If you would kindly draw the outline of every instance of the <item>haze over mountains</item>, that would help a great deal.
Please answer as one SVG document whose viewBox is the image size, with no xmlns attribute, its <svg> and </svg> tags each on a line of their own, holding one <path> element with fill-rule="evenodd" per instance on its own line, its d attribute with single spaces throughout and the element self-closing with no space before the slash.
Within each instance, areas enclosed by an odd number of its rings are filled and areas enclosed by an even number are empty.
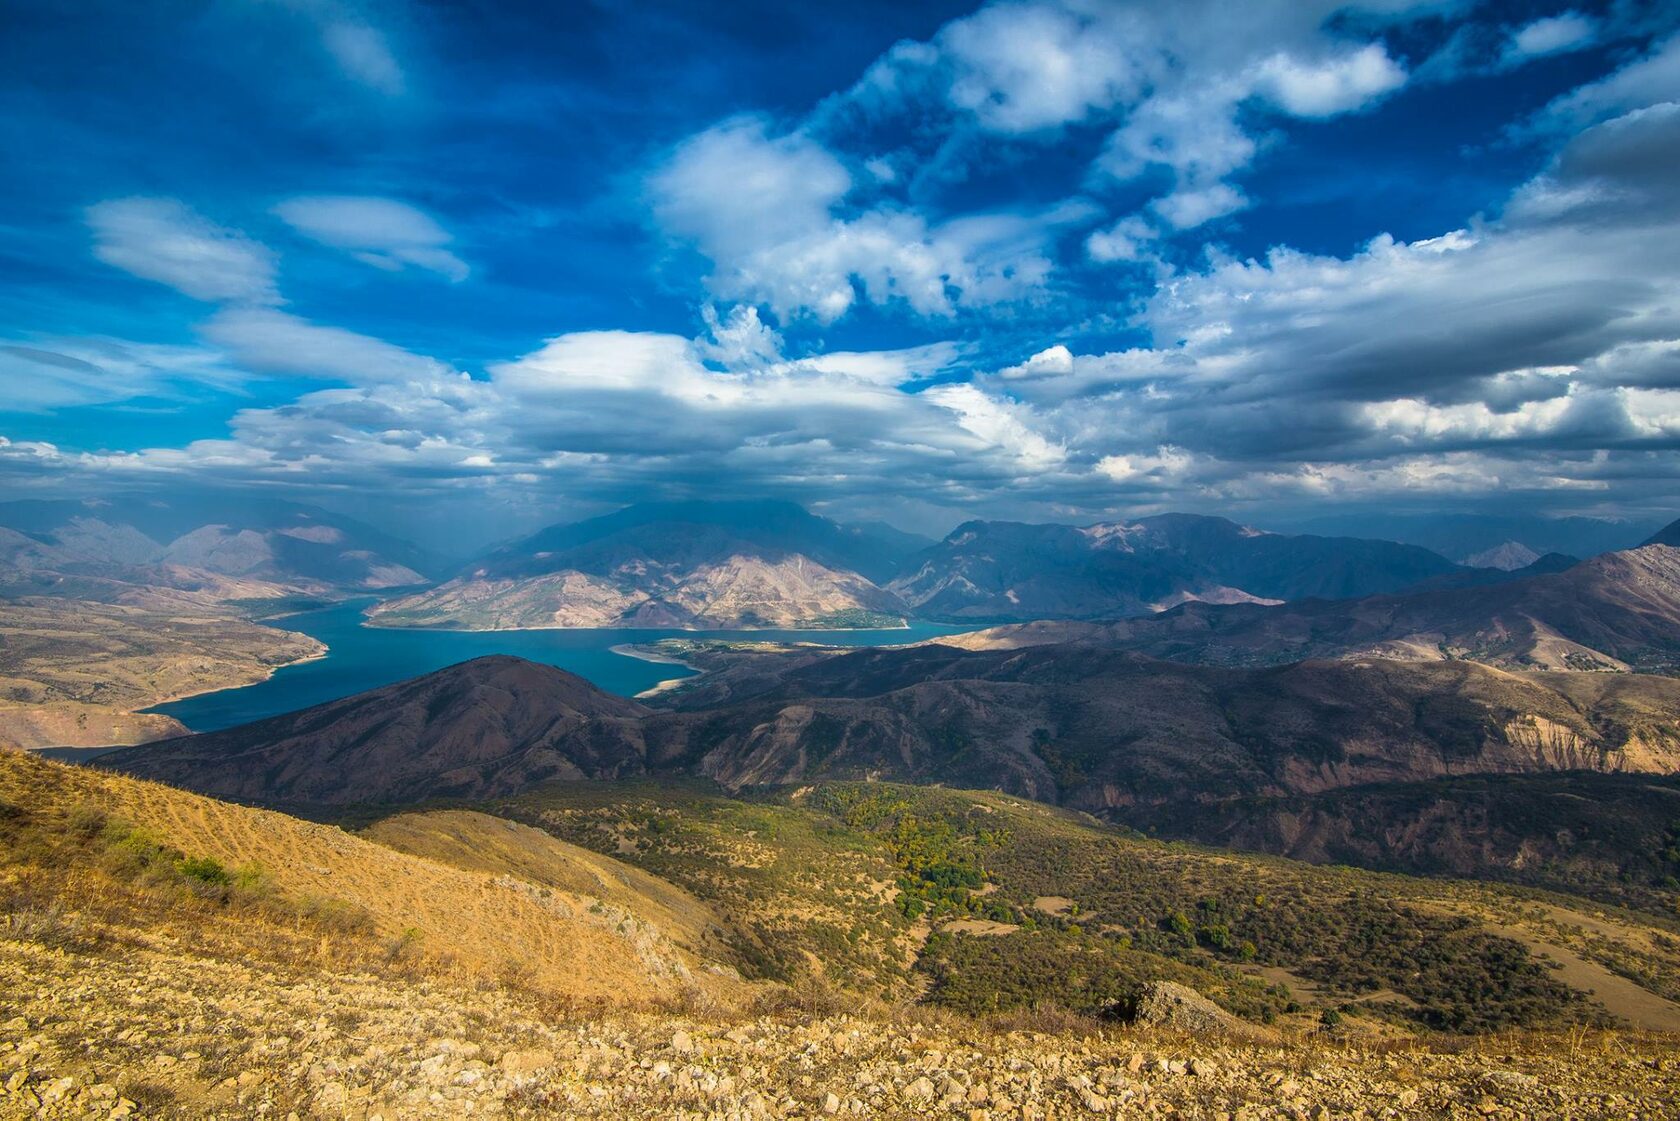
<svg viewBox="0 0 1680 1121">
<path fill-rule="evenodd" d="M 133 602 L 150 587 L 195 593 L 205 601 L 374 591 L 426 582 L 437 561 L 415 547 L 363 523 L 309 505 L 245 496 L 203 494 L 170 498 L 125 494 L 99 501 L 27 500 L 0 504 L 0 587 L 6 595 L 49 595 Z"/>
<path fill-rule="evenodd" d="M 501 629 L 527 627 L 634 627 L 711 629 L 888 626 L 901 624 L 905 605 L 877 585 L 892 576 L 906 555 L 925 542 L 884 526 L 848 528 L 789 503 L 640 504 L 596 519 L 552 527 L 498 549 L 436 588 L 381 603 L 369 615 L 378 625 Z"/>
<path fill-rule="evenodd" d="M 786 502 L 704 503 L 638 505 L 589 521 L 558 525 L 491 551 L 436 587 L 384 601 L 368 612 L 377 625 L 489 629 L 554 627 L 799 628 L 893 625 L 907 616 L 949 622 L 1119 618 L 1153 613 L 1190 601 L 1230 603 L 1353 598 L 1420 587 L 1483 584 L 1565 567 L 1575 558 L 1514 547 L 1494 549 L 1482 567 L 1460 565 L 1419 546 L 1378 539 L 1271 533 L 1212 516 L 1170 514 L 1085 526 L 976 521 L 964 523 L 937 544 L 879 525 L 850 528 Z"/>
</svg>

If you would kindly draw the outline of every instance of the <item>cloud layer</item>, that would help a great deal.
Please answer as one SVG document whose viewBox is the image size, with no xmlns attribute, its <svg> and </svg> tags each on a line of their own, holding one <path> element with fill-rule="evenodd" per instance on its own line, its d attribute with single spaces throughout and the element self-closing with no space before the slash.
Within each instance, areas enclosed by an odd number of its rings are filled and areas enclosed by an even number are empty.
<svg viewBox="0 0 1680 1121">
<path fill-rule="evenodd" d="M 606 503 L 655 494 L 772 493 L 867 510 L 1003 511 L 1046 517 L 1179 506 L 1299 509 L 1311 501 L 1512 500 L 1570 510 L 1648 509 L 1669 500 L 1680 441 L 1680 37 L 1657 16 L 1569 9 L 1519 21 L 1469 3 L 1139 3 L 1009 0 L 892 45 L 817 98 L 681 121 L 634 148 L 588 207 L 516 205 L 460 120 L 435 164 L 389 156 L 356 175 L 326 169 L 235 198 L 199 196 L 192 186 L 78 201 L 80 247 L 112 304 L 146 292 L 176 308 L 170 330 L 69 330 L 14 323 L 1 332 L 0 477 L 45 481 L 181 478 L 434 496 L 495 493 Z M 1461 208 L 1422 203 L 1388 221 L 1383 199 L 1434 194 L 1433 181 L 1363 181 L 1337 146 L 1434 145 L 1439 113 L 1406 105 L 1470 74 L 1485 82 L 1530 82 L 1521 116 L 1487 118 L 1438 143 L 1468 162 L 1471 139 L 1508 175 L 1477 180 Z M 211 437 L 115 449 L 22 437 L 62 409 L 191 395 L 194 386 L 244 398 Z M 286 6 L 338 75 L 385 104 L 423 102 L 413 66 L 372 11 L 321 1 Z M 623 227 L 640 277 L 629 322 L 589 314 L 591 292 L 547 288 L 574 266 L 551 231 Z M 552 104 L 512 81 L 484 102 L 526 127 Z M 495 335 L 503 301 L 552 308 L 552 326 Z M 402 132 L 382 119 L 353 137 L 371 153 Z M 394 292 L 370 314 L 349 295 Z M 610 252 L 578 236 L 576 254 Z"/>
</svg>

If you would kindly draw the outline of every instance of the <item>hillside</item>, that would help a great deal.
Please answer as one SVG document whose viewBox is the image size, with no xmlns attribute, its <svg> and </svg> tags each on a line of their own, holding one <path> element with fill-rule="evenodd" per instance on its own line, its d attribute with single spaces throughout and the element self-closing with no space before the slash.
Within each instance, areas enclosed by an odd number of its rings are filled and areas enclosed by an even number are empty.
<svg viewBox="0 0 1680 1121">
<path fill-rule="evenodd" d="M 1662 545 L 1680 548 L 1680 518 L 1659 530 L 1642 544 L 1648 545 Z"/>
<path fill-rule="evenodd" d="M 1680 778 L 1675 775 L 1567 773 L 1480 775 L 1407 783 L 1370 784 L 1306 795 L 1244 796 L 1159 807 L 1132 806 L 1116 817 L 1131 826 L 1158 835 L 1324 863 L 1506 881 L 1588 896 L 1661 914 L 1673 907 L 1680 870 Z"/>
<path fill-rule="evenodd" d="M 645 768 L 637 718 L 645 711 L 634 702 L 603 692 L 567 671 L 507 656 L 488 656 L 376 690 L 248 725 L 129 748 L 100 758 L 99 764 L 226 798 L 274 803 L 396 802 L 512 791 L 552 778 L 600 778 L 639 773 Z"/>
<path fill-rule="evenodd" d="M 697 503 L 636 505 L 602 518 L 547 529 L 496 551 L 436 588 L 382 602 L 368 612 L 375 625 L 495 629 L 562 627 L 630 627 L 713 629 L 894 626 L 902 623 L 903 606 L 860 570 L 889 573 L 906 541 L 883 530 L 852 530 L 783 503 Z"/>
<path fill-rule="evenodd" d="M 1188 604 L 1149 618 L 1126 619 L 1107 625 L 1051 623 L 999 627 L 936 641 L 973 650 L 1009 649 L 1078 639 L 1176 661 L 1233 666 L 1275 665 L 1313 658 L 1379 657 L 1421 660 L 1469 660 L 1516 670 L 1628 670 L 1665 672 L 1680 661 L 1680 548 L 1650 545 L 1512 579 L 1464 584 L 1452 576 L 1408 593 L 1344 601 L 1308 600 L 1279 606 Z"/>
<path fill-rule="evenodd" d="M 692 788 L 567 783 L 475 809 L 399 814 L 355 834 L 100 773 L 13 755 L 0 760 L 0 1117 L 305 1115 L 658 1117 L 779 1113 L 902 1116 L 975 1108 L 1000 1116 L 1137 1109 L 1349 1111 L 1387 1100 L 1408 1114 L 1662 1111 L 1680 1057 L 1670 1040 L 1610 1026 L 1677 1027 L 1675 940 L 1660 921 L 1470 885 L 1433 883 L 1218 854 L 1120 836 L 1063 813 L 996 795 L 840 784 L 749 803 Z M 1506 1028 L 1486 1043 L 1431 1032 Z M 1372 930 L 1393 953 L 1371 953 Z"/>
<path fill-rule="evenodd" d="M 1516 675 L 1466 662 L 1343 661 L 1240 670 L 1165 662 L 1097 645 L 1064 644 L 1009 651 L 962 651 L 939 645 L 840 652 L 815 648 L 721 656 L 739 663 L 656 699 L 667 707 L 655 710 L 602 692 L 566 672 L 508 657 L 482 658 L 402 683 L 254 724 L 112 752 L 98 764 L 220 796 L 274 804 L 414 801 L 521 791 L 547 779 L 599 779 L 657 773 L 705 775 L 731 788 L 868 778 L 998 789 L 1093 811 L 1249 794 L 1299 794 L 1377 782 L 1421 781 L 1446 775 L 1574 770 L 1668 773 L 1680 767 L 1680 680 L 1630 675 Z"/>
<path fill-rule="evenodd" d="M 1461 658 L 1509 668 L 1562 670 L 1607 669 L 1663 670 L 1680 662 L 1680 549 L 1659 545 L 1599 556 L 1560 572 L 1489 586 L 1374 597 L 1348 603 L 1310 601 L 1276 609 L 1190 605 L 1154 619 L 1124 621 L 1110 628 L 1104 638 L 1123 647 L 1173 659 L 1228 664 L 1273 664 L 1303 659 L 1367 654 L 1424 659 Z"/>
<path fill-rule="evenodd" d="M 944 541 L 921 554 L 889 588 L 923 617 L 950 620 L 1096 619 L 1149 614 L 1186 601 L 1225 603 L 1290 600 L 1307 597 L 1346 598 L 1398 590 L 1458 570 L 1458 566 L 1424 549 L 1385 541 L 1266 533 L 1219 518 L 1170 514 L 1086 527 L 974 521 L 958 527 Z"/>
<path fill-rule="evenodd" d="M 167 610 L 36 597 L 0 601 L 0 747 L 89 746 L 142 742 L 180 734 L 186 730 L 172 718 L 138 711 L 184 695 L 260 681 L 280 666 L 319 655 L 324 647 L 304 635 L 252 623 L 223 610 L 211 611 L 199 606 Z"/>
<path fill-rule="evenodd" d="M 693 786 L 642 783 L 555 785 L 485 807 L 645 867 L 707 899 L 730 924 L 759 931 L 762 952 L 744 967 L 750 974 L 790 980 L 820 959 L 831 978 L 861 977 L 884 992 L 923 991 L 922 1001 L 976 1016 L 1047 1006 L 1099 1015 L 1161 981 L 1189 985 L 1254 1026 L 1286 1030 L 1332 1006 L 1374 1028 L 1473 1030 L 1621 1014 L 1652 1028 L 1680 1029 L 1680 947 L 1673 918 L 1613 911 L 1571 900 L 1458 882 L 1419 880 L 1171 845 L 1098 827 L 1086 817 L 996 794 L 872 784 L 819 784 L 743 801 Z"/>
</svg>

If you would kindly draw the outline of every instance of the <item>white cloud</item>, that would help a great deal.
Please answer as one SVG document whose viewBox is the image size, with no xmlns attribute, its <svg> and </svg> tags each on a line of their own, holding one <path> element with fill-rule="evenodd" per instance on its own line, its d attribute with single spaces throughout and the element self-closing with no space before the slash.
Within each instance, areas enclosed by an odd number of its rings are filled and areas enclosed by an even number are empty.
<svg viewBox="0 0 1680 1121">
<path fill-rule="evenodd" d="M 80 405 L 111 403 L 144 396 L 180 396 L 184 385 L 236 386 L 245 376 L 227 367 L 221 355 L 205 348 L 139 343 L 122 339 L 96 338 L 48 338 L 0 340 L 0 382 L 6 386 L 6 407 L 14 411 L 33 412 Z"/>
<path fill-rule="evenodd" d="M 955 413 L 961 426 L 987 444 L 1006 453 L 1022 471 L 1037 474 L 1060 465 L 1067 459 L 1067 448 L 1048 438 L 1035 427 L 1030 408 L 989 394 L 971 383 L 934 387 L 924 392 L 926 398 Z"/>
<path fill-rule="evenodd" d="M 750 305 L 738 305 L 731 309 L 727 319 L 720 319 L 714 306 L 707 303 L 701 311 L 709 337 L 696 340 L 700 352 L 707 360 L 714 361 L 730 369 L 765 365 L 780 360 L 783 341 L 781 335 L 762 321 L 757 307 Z"/>
<path fill-rule="evenodd" d="M 1507 61 L 1514 62 L 1581 49 L 1592 44 L 1596 36 L 1597 26 L 1594 20 L 1576 11 L 1569 11 L 1558 15 L 1534 20 L 1513 32 L 1506 45 L 1505 56 Z"/>
<path fill-rule="evenodd" d="M 1680 35 L 1672 35 L 1654 46 L 1643 56 L 1604 78 L 1587 84 L 1553 100 L 1537 116 L 1533 126 L 1541 130 L 1571 131 L 1639 108 L 1680 101 Z"/>
<path fill-rule="evenodd" d="M 1297 117 L 1324 118 L 1360 109 L 1379 97 L 1399 88 L 1406 80 L 1405 70 L 1390 58 L 1381 43 L 1373 43 L 1341 55 L 1320 61 L 1306 62 L 1282 53 L 1271 56 L 1259 65 L 1257 90 L 1287 112 Z"/>
<path fill-rule="evenodd" d="M 167 285 L 197 300 L 259 303 L 280 302 L 275 286 L 275 257 L 266 247 L 237 231 L 217 226 L 176 199 L 132 197 L 104 201 L 88 208 L 87 220 L 95 236 L 95 255 L 104 262 L 141 277 Z"/>
<path fill-rule="evenodd" d="M 1132 59 L 1122 36 L 1110 21 L 1057 4 L 1002 3 L 985 7 L 976 14 L 948 25 L 937 38 L 940 49 L 952 67 L 948 95 L 954 105 L 973 114 L 983 126 L 1001 132 L 1025 132 L 1067 124 L 1133 95 L 1145 75 Z"/>
<path fill-rule="evenodd" d="M 1152 454 L 1130 454 L 1105 456 L 1094 466 L 1097 473 L 1116 483 L 1131 484 L 1146 482 L 1156 486 L 1172 486 L 1188 475 L 1194 463 L 1194 457 L 1179 448 L 1164 444 Z"/>
<path fill-rule="evenodd" d="M 231 360 L 251 370 L 346 381 L 351 383 L 421 381 L 460 375 L 446 364 L 371 337 L 336 327 L 316 324 L 302 318 L 273 309 L 237 308 L 221 310 L 199 329 L 203 337 L 228 351 Z"/>
<path fill-rule="evenodd" d="M 784 320 L 807 313 L 829 323 L 846 313 L 860 296 L 877 306 L 901 302 L 925 316 L 950 316 L 960 308 L 983 307 L 1025 298 L 1041 289 L 1052 267 L 1044 247 L 1057 230 L 1088 218 L 1088 208 L 1064 205 L 1029 214 L 997 213 L 969 215 L 936 225 L 908 208 L 882 206 L 842 218 L 838 208 L 852 190 L 852 178 L 836 157 L 804 135 L 770 136 L 762 119 L 732 119 L 683 143 L 648 182 L 654 213 L 668 233 L 691 243 L 718 266 L 707 284 L 718 298 L 765 304 Z"/>
<path fill-rule="evenodd" d="M 1134 215 L 1123 219 L 1106 229 L 1092 233 L 1086 240 L 1086 252 L 1093 261 L 1101 263 L 1140 261 L 1152 258 L 1151 244 L 1159 238 L 1158 232 L 1143 218 Z"/>
<path fill-rule="evenodd" d="M 1242 192 L 1225 183 L 1215 183 L 1205 187 L 1194 189 L 1181 189 L 1155 201 L 1151 207 L 1174 229 L 1183 230 L 1193 228 L 1246 207 L 1249 201 Z"/>
<path fill-rule="evenodd" d="M 410 265 L 433 271 L 459 283 L 471 273 L 467 264 L 447 249 L 453 238 L 429 215 L 410 205 L 388 198 L 364 196 L 301 196 L 283 201 L 274 211 L 296 230 L 323 244 L 352 252 L 358 259 L 373 266 L 393 270 Z"/>
</svg>

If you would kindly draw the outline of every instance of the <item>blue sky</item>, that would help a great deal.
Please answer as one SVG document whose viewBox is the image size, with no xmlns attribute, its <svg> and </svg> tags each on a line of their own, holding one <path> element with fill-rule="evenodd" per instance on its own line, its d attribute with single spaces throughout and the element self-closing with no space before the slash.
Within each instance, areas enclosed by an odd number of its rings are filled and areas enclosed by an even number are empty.
<svg viewBox="0 0 1680 1121">
<path fill-rule="evenodd" d="M 11 2 L 0 16 L 0 349 L 0 485 L 19 495 L 198 485 L 252 487 L 336 506 L 406 530 L 488 536 L 644 497 L 790 496 L 829 512 L 937 531 L 971 515 L 1071 519 L 1172 509 L 1217 511 L 1260 523 L 1338 510 L 1473 508 L 1647 517 L 1672 510 L 1680 418 L 1680 4 L 1141 3 L 1040 0 L 988 5 L 417 4 L 295 0 L 130 4 Z"/>
</svg>

